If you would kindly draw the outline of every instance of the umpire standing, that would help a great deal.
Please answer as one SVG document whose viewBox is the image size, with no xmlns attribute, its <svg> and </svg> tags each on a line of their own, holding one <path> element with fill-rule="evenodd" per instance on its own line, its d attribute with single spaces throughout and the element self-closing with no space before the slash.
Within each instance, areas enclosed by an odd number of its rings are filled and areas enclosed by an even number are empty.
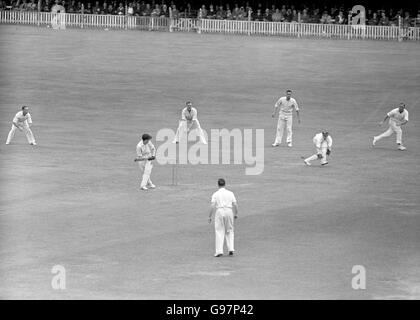
<svg viewBox="0 0 420 320">
<path fill-rule="evenodd" d="M 215 257 L 221 257 L 223 253 L 224 240 L 226 239 L 227 248 L 230 256 L 233 256 L 234 252 L 234 219 L 237 219 L 238 215 L 238 208 L 236 199 L 234 193 L 224 188 L 226 183 L 224 179 L 219 179 L 218 184 L 219 190 L 212 195 L 211 204 L 211 208 L 208 221 L 211 223 L 213 214 L 215 211 Z"/>
</svg>

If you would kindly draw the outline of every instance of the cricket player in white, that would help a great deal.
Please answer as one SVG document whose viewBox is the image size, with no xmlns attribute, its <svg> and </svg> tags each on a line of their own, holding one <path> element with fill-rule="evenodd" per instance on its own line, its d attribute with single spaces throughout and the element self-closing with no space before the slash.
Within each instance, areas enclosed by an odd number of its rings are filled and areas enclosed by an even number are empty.
<svg viewBox="0 0 420 320">
<path fill-rule="evenodd" d="M 277 113 L 279 108 L 280 108 L 275 141 L 271 146 L 276 147 L 281 144 L 284 130 L 286 127 L 287 135 L 286 140 L 288 147 L 292 147 L 292 131 L 293 113 L 293 109 L 295 110 L 298 118 L 298 123 L 300 123 L 299 107 L 295 99 L 291 97 L 292 93 L 291 89 L 286 91 L 286 96 L 280 98 L 276 103 L 274 107 L 274 111 L 272 115 L 273 119 Z"/>
<path fill-rule="evenodd" d="M 211 204 L 211 208 L 208 220 L 211 224 L 213 212 L 215 211 L 215 257 L 219 257 L 223 255 L 224 240 L 226 239 L 227 248 L 230 256 L 234 255 L 234 219 L 237 219 L 238 215 L 238 208 L 236 199 L 233 193 L 225 188 L 225 179 L 219 179 L 218 182 L 219 190 L 212 195 Z"/>
<path fill-rule="evenodd" d="M 316 150 L 316 154 L 313 155 L 307 158 L 301 157 L 303 158 L 306 165 L 311 165 L 310 161 L 316 160 L 317 159 L 321 160 L 321 164 L 324 165 L 328 164 L 327 156 L 329 156 L 331 152 L 332 143 L 332 139 L 330 135 L 327 131 L 326 132 L 325 130 L 320 133 L 316 134 L 313 139 L 313 143 L 315 144 Z"/>
<path fill-rule="evenodd" d="M 155 188 L 155 186 L 152 182 L 150 178 L 153 165 L 152 161 L 155 160 L 156 150 L 155 146 L 152 144 L 151 139 L 152 137 L 148 134 L 143 134 L 142 139 L 138 144 L 136 148 L 137 156 L 134 161 L 139 163 L 139 167 L 142 174 L 142 178 L 140 186 L 141 190 L 147 190 L 150 188 Z"/>
<path fill-rule="evenodd" d="M 27 106 L 22 106 L 22 110 L 17 113 L 12 121 L 12 126 L 7 138 L 6 144 L 9 145 L 14 136 L 16 129 L 18 129 L 22 132 L 24 132 L 28 141 L 30 145 L 36 145 L 36 142 L 33 134 L 30 128 L 32 124 L 32 120 L 31 116 L 29 112 L 29 107 Z"/>
<path fill-rule="evenodd" d="M 201 127 L 197 117 L 198 113 L 196 108 L 192 107 L 192 103 L 190 101 L 186 102 L 186 107 L 182 111 L 181 115 L 181 119 L 174 138 L 173 143 L 179 143 L 180 139 L 182 135 L 187 134 L 193 129 L 197 129 L 199 134 L 200 140 L 203 144 L 207 144 L 204 133 Z"/>
<path fill-rule="evenodd" d="M 374 136 L 372 144 L 374 147 L 378 141 L 385 137 L 390 137 L 395 131 L 396 135 L 396 141 L 399 150 L 407 150 L 402 144 L 402 131 L 401 126 L 407 124 L 409 115 L 407 110 L 405 108 L 405 103 L 400 103 L 399 107 L 394 109 L 387 113 L 386 117 L 384 119 L 380 124 L 380 127 L 389 117 L 389 127 L 387 131 L 378 136 Z"/>
</svg>

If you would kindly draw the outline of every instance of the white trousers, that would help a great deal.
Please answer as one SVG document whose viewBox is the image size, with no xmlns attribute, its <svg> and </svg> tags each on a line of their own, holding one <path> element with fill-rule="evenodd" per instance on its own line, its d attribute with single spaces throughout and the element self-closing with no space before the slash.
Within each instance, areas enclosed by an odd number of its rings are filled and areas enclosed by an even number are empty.
<svg viewBox="0 0 420 320">
<path fill-rule="evenodd" d="M 275 143 L 281 144 L 284 130 L 286 127 L 287 135 L 286 142 L 289 143 L 293 142 L 292 141 L 292 121 L 293 123 L 292 115 L 280 115 L 278 121 L 276 134 Z"/>
<path fill-rule="evenodd" d="M 204 133 L 202 129 L 198 120 L 187 121 L 185 120 L 179 120 L 179 125 L 176 132 L 174 140 L 175 142 L 179 142 L 181 137 L 188 134 L 190 131 L 195 129 L 198 130 L 198 134 L 202 143 L 207 144 Z"/>
<path fill-rule="evenodd" d="M 33 134 L 28 124 L 24 122 L 22 125 L 23 131 L 24 132 L 29 143 L 35 143 L 35 139 Z M 17 129 L 17 128 L 13 123 L 10 131 L 8 135 L 6 143 L 9 144 L 12 140 Z"/>
<path fill-rule="evenodd" d="M 215 219 L 215 255 L 223 254 L 224 239 L 226 243 L 228 251 L 234 251 L 234 217 L 232 209 L 224 208 L 220 208 L 216 210 Z"/>
<path fill-rule="evenodd" d="M 324 164 L 328 162 L 327 157 L 328 143 L 325 141 L 324 140 L 321 144 L 321 148 L 317 148 L 316 146 L 316 151 L 317 153 L 311 156 L 304 160 L 309 162 L 318 159 L 318 154 L 320 154 L 322 155 L 321 160 L 321 164 Z M 316 141 L 314 141 L 315 147 L 316 145 Z"/>
<path fill-rule="evenodd" d="M 145 187 L 149 185 L 149 186 L 153 184 L 150 178 L 153 166 L 152 162 L 147 160 L 148 161 L 139 161 L 139 166 L 142 176 L 141 184 L 140 187 Z"/>
<path fill-rule="evenodd" d="M 390 121 L 388 130 L 378 136 L 375 137 L 375 140 L 378 141 L 383 138 L 391 136 L 395 131 L 396 134 L 396 142 L 397 144 L 401 144 L 402 142 L 402 131 L 401 126 L 397 126 L 395 122 L 394 121 Z"/>
</svg>

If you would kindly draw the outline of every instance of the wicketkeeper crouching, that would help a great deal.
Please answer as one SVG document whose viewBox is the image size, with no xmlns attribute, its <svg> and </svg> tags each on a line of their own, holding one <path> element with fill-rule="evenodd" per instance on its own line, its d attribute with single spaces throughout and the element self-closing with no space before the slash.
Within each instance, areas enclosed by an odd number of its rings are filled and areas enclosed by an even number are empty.
<svg viewBox="0 0 420 320">
<path fill-rule="evenodd" d="M 307 158 L 302 157 L 302 159 L 304 159 L 305 164 L 309 166 L 311 161 L 318 159 L 321 161 L 321 165 L 325 165 L 328 164 L 328 157 L 331 153 L 332 141 L 331 135 L 328 133 L 329 132 L 325 130 L 320 133 L 316 134 L 313 139 L 316 149 L 316 154 L 313 155 Z"/>
<path fill-rule="evenodd" d="M 139 162 L 139 167 L 142 174 L 142 178 L 140 186 L 141 190 L 147 190 L 150 188 L 155 188 L 155 186 L 152 182 L 150 178 L 153 165 L 152 161 L 155 160 L 156 150 L 155 146 L 151 143 L 152 136 L 146 133 L 142 135 L 142 140 L 138 144 L 136 148 L 137 156 L 134 160 L 135 162 Z"/>
</svg>

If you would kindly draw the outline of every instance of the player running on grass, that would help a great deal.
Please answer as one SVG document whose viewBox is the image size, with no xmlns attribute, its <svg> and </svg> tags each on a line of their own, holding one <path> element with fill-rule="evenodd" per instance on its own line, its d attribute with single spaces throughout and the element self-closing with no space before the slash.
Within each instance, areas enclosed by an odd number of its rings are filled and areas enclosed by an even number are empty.
<svg viewBox="0 0 420 320">
<path fill-rule="evenodd" d="M 155 188 L 155 186 L 152 182 L 150 178 L 151 173 L 153 166 L 152 160 L 155 160 L 156 150 L 154 146 L 151 141 L 152 137 L 147 133 L 142 135 L 142 140 L 138 144 L 136 150 L 137 156 L 134 160 L 135 162 L 139 162 L 139 167 L 142 174 L 142 178 L 140 186 L 141 190 L 147 190 L 150 188 Z"/>
<path fill-rule="evenodd" d="M 182 111 L 181 116 L 181 120 L 179 121 L 179 125 L 174 138 L 173 143 L 179 143 L 180 139 L 184 134 L 188 135 L 189 132 L 194 129 L 197 129 L 199 134 L 200 140 L 203 144 L 207 144 L 204 134 L 197 117 L 198 112 L 196 108 L 192 107 L 192 102 L 186 101 L 186 107 Z"/>
<path fill-rule="evenodd" d="M 316 150 L 316 154 L 313 155 L 307 158 L 302 157 L 306 165 L 310 166 L 312 164 L 309 162 L 317 159 L 321 160 L 321 165 L 325 165 L 329 163 L 328 162 L 327 156 L 329 156 L 331 152 L 332 143 L 332 139 L 330 134 L 325 130 L 320 133 L 316 134 L 313 139 L 313 143 L 315 144 Z"/>
<path fill-rule="evenodd" d="M 299 107 L 295 99 L 291 97 L 292 93 L 291 89 L 286 91 L 286 96 L 282 97 L 276 102 L 272 116 L 274 119 L 280 107 L 278 122 L 275 141 L 271 146 L 276 147 L 281 144 L 284 130 L 286 127 L 287 135 L 286 141 L 288 147 L 292 147 L 292 131 L 293 113 L 293 109 L 295 110 L 297 115 L 298 123 L 300 123 Z"/>
<path fill-rule="evenodd" d="M 402 131 L 401 126 L 407 124 L 409 115 L 407 110 L 405 108 L 405 103 L 400 103 L 399 107 L 394 109 L 387 113 L 386 117 L 384 119 L 380 124 L 380 127 L 384 123 L 389 119 L 389 126 L 388 130 L 378 136 L 373 137 L 372 145 L 375 146 L 377 141 L 381 140 L 382 138 L 391 136 L 395 131 L 396 135 L 396 141 L 399 150 L 407 150 L 402 144 Z"/>
<path fill-rule="evenodd" d="M 31 116 L 29 112 L 29 107 L 27 106 L 22 106 L 21 110 L 17 113 L 12 121 L 12 126 L 7 138 L 6 145 L 9 145 L 14 136 L 16 129 L 18 129 L 22 132 L 24 132 L 28 141 L 30 145 L 36 145 L 35 139 L 30 127 L 32 124 L 32 120 Z"/>
</svg>

